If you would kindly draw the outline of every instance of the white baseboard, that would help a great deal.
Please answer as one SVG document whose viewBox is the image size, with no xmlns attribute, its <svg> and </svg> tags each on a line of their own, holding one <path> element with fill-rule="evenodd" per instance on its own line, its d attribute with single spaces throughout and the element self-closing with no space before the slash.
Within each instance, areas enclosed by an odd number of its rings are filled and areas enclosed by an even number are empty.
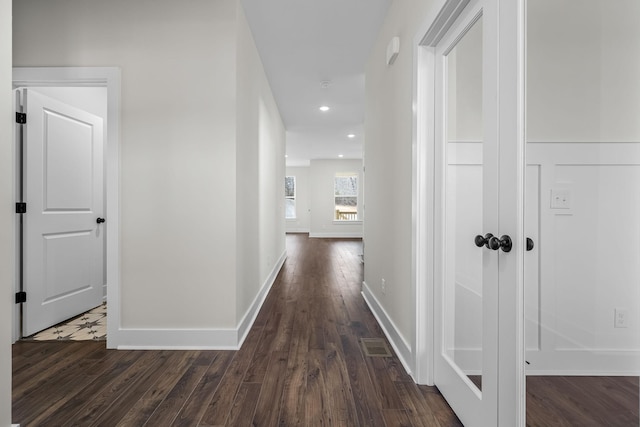
<svg viewBox="0 0 640 427">
<path fill-rule="evenodd" d="M 311 229 L 307 228 L 286 228 L 286 233 L 290 233 L 294 234 L 299 233 L 309 233 Z"/>
<path fill-rule="evenodd" d="M 238 350 L 252 326 L 280 270 L 286 259 L 286 251 L 284 251 L 274 266 L 251 305 L 236 328 L 224 329 L 136 329 L 124 328 L 118 329 L 115 348 L 119 349 L 138 350 Z"/>
<path fill-rule="evenodd" d="M 238 350 L 238 329 L 119 329 L 116 348 L 123 350 Z"/>
<path fill-rule="evenodd" d="M 411 347 L 402 336 L 393 322 L 369 288 L 367 284 L 363 280 L 362 291 L 362 295 L 365 301 L 377 320 L 396 353 L 403 366 L 409 375 L 413 376 L 413 368 L 409 361 L 413 359 Z"/>
<path fill-rule="evenodd" d="M 324 232 L 318 233 L 314 232 L 310 232 L 309 235 L 310 238 L 363 238 L 363 232 Z"/>
<path fill-rule="evenodd" d="M 267 278 L 261 287 L 252 304 L 243 317 L 238 326 L 238 348 L 240 348 L 252 326 L 275 280 L 287 257 L 286 249 L 281 255 Z"/>
</svg>

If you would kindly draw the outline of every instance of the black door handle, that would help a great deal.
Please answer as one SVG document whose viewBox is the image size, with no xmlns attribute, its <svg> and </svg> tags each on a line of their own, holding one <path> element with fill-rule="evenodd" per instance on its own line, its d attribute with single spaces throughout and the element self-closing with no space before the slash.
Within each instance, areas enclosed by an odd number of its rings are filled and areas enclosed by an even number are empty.
<svg viewBox="0 0 640 427">
<path fill-rule="evenodd" d="M 534 243 L 532 239 L 527 237 L 526 240 L 526 251 L 531 251 L 534 247 Z"/>
<path fill-rule="evenodd" d="M 479 247 L 485 246 L 489 249 L 489 241 L 493 236 L 493 234 L 489 233 L 488 233 L 483 237 L 482 235 L 478 235 L 476 236 L 474 241 L 476 246 Z"/>
<path fill-rule="evenodd" d="M 96 221 L 97 224 L 100 224 L 105 222 L 106 220 L 103 218 L 97 218 Z"/>
<path fill-rule="evenodd" d="M 504 235 L 499 238 L 495 237 L 491 237 L 488 244 L 489 249 L 495 250 L 502 249 L 503 252 L 510 252 L 512 248 L 512 241 L 509 235 Z"/>
</svg>

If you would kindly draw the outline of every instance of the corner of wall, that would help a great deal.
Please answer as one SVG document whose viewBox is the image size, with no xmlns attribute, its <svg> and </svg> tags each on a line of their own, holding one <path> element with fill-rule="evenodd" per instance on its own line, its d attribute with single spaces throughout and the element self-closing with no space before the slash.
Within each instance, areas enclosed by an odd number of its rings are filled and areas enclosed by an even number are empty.
<svg viewBox="0 0 640 427">
<path fill-rule="evenodd" d="M 278 197 L 284 181 L 284 149 L 285 143 L 284 126 L 242 5 L 237 2 L 236 43 L 236 130 L 237 222 L 237 243 L 236 320 L 239 326 L 239 343 L 244 339 L 284 259 L 285 241 L 284 198 Z"/>
<path fill-rule="evenodd" d="M 0 286 L 3 296 L 0 301 L 0 425 L 11 425 L 11 366 L 12 318 L 13 309 L 12 303 L 14 273 L 13 232 L 13 214 L 10 209 L 11 203 L 4 203 L 0 213 Z M 12 138 L 13 123 L 11 122 L 12 100 L 11 84 L 12 78 L 12 2 L 8 0 L 0 0 L 0 81 L 3 85 L 0 89 L 0 155 L 0 198 L 6 202 L 13 199 L 13 155 Z"/>
<path fill-rule="evenodd" d="M 413 377 L 414 368 L 413 364 L 414 358 L 411 345 L 406 341 L 399 330 L 370 289 L 366 282 L 362 283 L 362 295 L 365 301 L 377 320 L 389 342 L 390 342 L 407 373 Z"/>
<path fill-rule="evenodd" d="M 285 262 L 287 256 L 286 251 L 282 253 L 274 267 L 265 281 L 262 285 L 259 292 L 239 323 L 238 328 L 238 348 L 241 347 L 252 326 L 255 321 L 260 310 L 271 288 L 275 282 L 278 274 Z"/>
</svg>

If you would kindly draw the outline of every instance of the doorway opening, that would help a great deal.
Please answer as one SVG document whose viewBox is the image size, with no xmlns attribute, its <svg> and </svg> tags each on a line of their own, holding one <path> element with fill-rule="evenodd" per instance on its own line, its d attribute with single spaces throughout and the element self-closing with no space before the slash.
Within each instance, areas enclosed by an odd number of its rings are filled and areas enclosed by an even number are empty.
<svg viewBox="0 0 640 427">
<path fill-rule="evenodd" d="M 13 68 L 13 87 L 16 93 L 16 108 L 18 112 L 20 97 L 25 93 L 39 99 L 31 104 L 52 102 L 53 107 L 43 107 L 46 126 L 54 126 L 47 131 L 49 136 L 70 131 L 72 136 L 58 136 L 60 142 L 51 143 L 46 152 L 46 161 L 39 159 L 32 164 L 45 164 L 46 179 L 58 180 L 58 188 L 76 187 L 75 195 L 70 196 L 62 192 L 56 194 L 54 185 L 35 200 L 47 203 L 46 209 L 36 205 L 33 212 L 42 211 L 49 215 L 47 219 L 63 217 L 66 212 L 89 216 L 93 227 L 86 223 L 74 232 L 50 232 L 43 240 L 47 250 L 52 249 L 47 262 L 41 262 L 45 267 L 60 262 L 67 267 L 74 267 L 74 257 L 63 258 L 73 237 L 83 245 L 92 244 L 99 249 L 91 256 L 104 263 L 103 267 L 87 269 L 84 264 L 95 264 L 94 259 L 82 259 L 81 268 L 71 276 L 78 282 L 80 276 L 88 274 L 98 275 L 91 282 L 99 284 L 92 297 L 96 302 L 68 316 L 74 317 L 105 303 L 109 308 L 110 321 L 107 327 L 107 348 L 116 348 L 119 328 L 119 208 L 118 204 L 120 69 L 113 68 L 56 67 L 52 68 Z M 23 305 L 29 304 L 29 294 L 26 302 L 14 306 L 14 317 L 13 337 L 14 341 L 35 331 L 24 331 Z M 19 180 L 23 177 L 21 151 L 16 140 L 15 161 L 15 201 L 23 202 Z M 63 284 L 58 295 L 51 297 L 54 291 L 47 289 L 47 298 L 54 303 L 68 296 L 73 297 L 86 291 L 87 285 L 65 290 Z M 23 214 L 18 214 L 16 220 L 16 254 L 20 255 L 23 236 L 20 225 Z M 16 256 L 16 293 L 22 292 L 23 264 Z M 102 143 L 82 143 L 83 136 L 99 132 L 95 129 L 104 131 Z M 94 117 L 104 118 L 104 124 L 90 127 Z M 69 152 L 78 157 L 70 160 L 73 165 L 64 166 Z M 89 110 L 85 116 L 73 117 L 80 109 Z M 16 124 L 16 136 L 22 132 L 21 124 Z M 87 200 L 93 197 L 98 205 L 88 201 L 83 204 L 83 196 Z M 93 155 L 92 151 L 100 151 L 99 158 Z M 55 267 L 45 274 L 56 274 Z M 79 151 L 66 151 L 75 146 Z M 88 205 L 102 207 L 91 210 Z M 61 208 L 64 201 L 69 207 Z M 87 160 L 84 166 L 78 161 Z M 83 254 L 82 246 L 77 253 Z M 56 324 L 65 319 L 57 319 Z M 23 88 L 19 95 L 18 88 Z"/>
</svg>

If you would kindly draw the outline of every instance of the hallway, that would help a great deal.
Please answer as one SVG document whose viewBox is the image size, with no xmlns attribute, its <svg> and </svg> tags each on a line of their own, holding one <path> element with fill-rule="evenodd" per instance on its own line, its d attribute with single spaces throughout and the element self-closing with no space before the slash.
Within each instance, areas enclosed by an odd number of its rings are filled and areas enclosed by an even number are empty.
<svg viewBox="0 0 640 427">
<path fill-rule="evenodd" d="M 383 337 L 383 333 L 360 295 L 363 267 L 360 261 L 362 242 L 357 240 L 309 239 L 306 234 L 290 234 L 286 238 L 288 257 L 240 351 L 125 351 L 105 350 L 103 342 L 16 343 L 13 347 L 13 421 L 24 426 L 100 425 L 107 426 L 297 426 L 402 426 L 447 427 L 461 425 L 435 387 L 416 386 L 396 358 L 364 357 L 358 339 Z"/>
</svg>

